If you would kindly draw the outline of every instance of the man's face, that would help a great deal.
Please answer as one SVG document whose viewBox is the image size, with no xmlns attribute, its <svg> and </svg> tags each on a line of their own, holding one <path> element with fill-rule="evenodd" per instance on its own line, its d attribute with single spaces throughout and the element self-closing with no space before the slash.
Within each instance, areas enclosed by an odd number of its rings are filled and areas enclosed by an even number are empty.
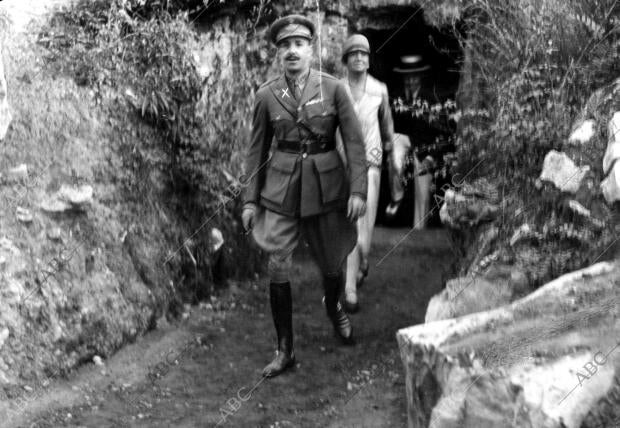
<svg viewBox="0 0 620 428">
<path fill-rule="evenodd" d="M 421 79 L 419 74 L 406 74 L 403 76 L 404 82 L 404 98 L 410 102 L 414 101 L 417 96 L 419 90 L 421 86 Z"/>
<path fill-rule="evenodd" d="M 277 47 L 279 59 L 286 72 L 297 73 L 307 70 L 310 66 L 313 52 L 311 43 L 308 39 L 301 37 L 288 37 L 278 43 Z"/>
<path fill-rule="evenodd" d="M 366 72 L 369 68 L 369 57 L 368 53 L 361 51 L 353 51 L 347 55 L 347 60 L 346 65 L 349 72 L 355 72 L 359 73 Z"/>
<path fill-rule="evenodd" d="M 406 92 L 412 93 L 416 93 L 420 87 L 421 85 L 421 80 L 419 74 L 405 74 L 404 77 L 404 85 Z"/>
</svg>

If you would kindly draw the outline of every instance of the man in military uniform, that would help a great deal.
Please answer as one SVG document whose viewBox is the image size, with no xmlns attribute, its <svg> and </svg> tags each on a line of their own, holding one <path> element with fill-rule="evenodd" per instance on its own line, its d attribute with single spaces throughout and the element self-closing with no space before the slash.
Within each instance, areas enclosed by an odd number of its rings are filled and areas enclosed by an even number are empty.
<svg viewBox="0 0 620 428">
<path fill-rule="evenodd" d="M 332 76 L 310 68 L 315 30 L 313 23 L 302 15 L 290 15 L 274 22 L 269 31 L 269 37 L 278 49 L 278 58 L 285 71 L 283 75 L 262 85 L 256 93 L 251 136 L 246 159 L 246 172 L 250 175 L 245 188 L 242 218 L 245 229 L 250 230 L 257 244 L 269 254 L 270 301 L 278 342 L 276 358 L 262 370 L 265 377 L 275 376 L 294 365 L 291 288 L 289 275 L 292 262 L 292 255 L 301 235 L 305 238 L 323 275 L 324 306 L 337 334 L 345 344 L 353 343 L 351 325 L 338 300 L 343 287 L 342 264 L 356 243 L 355 220 L 364 214 L 367 188 L 367 173 L 363 137 L 353 106 L 342 83 Z M 339 125 L 341 130 L 348 164 L 346 169 L 335 147 L 335 131 Z"/>
</svg>

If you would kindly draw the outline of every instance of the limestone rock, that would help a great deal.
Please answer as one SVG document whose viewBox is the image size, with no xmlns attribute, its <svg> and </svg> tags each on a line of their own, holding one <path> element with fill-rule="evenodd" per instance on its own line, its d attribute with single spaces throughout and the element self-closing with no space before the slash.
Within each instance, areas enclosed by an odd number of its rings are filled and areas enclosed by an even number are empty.
<svg viewBox="0 0 620 428">
<path fill-rule="evenodd" d="M 59 213 L 71 210 L 73 208 L 70 204 L 52 197 L 53 198 L 48 198 L 43 200 L 40 204 L 41 210 L 51 213 Z"/>
<path fill-rule="evenodd" d="M 523 298 L 512 303 L 489 311 L 414 326 L 398 331 L 397 337 L 406 374 L 407 409 L 410 428 L 432 427 L 437 428 L 518 426 L 529 427 L 580 428 L 585 419 L 598 420 L 610 417 L 601 403 L 606 400 L 614 408 L 620 408 L 620 394 L 616 394 L 618 377 L 620 373 L 620 348 L 617 343 L 620 324 L 616 321 L 620 315 L 620 263 L 602 262 L 556 279 Z"/>
<path fill-rule="evenodd" d="M 62 232 L 60 228 L 58 227 L 53 227 L 47 230 L 47 236 L 50 240 L 57 241 L 61 240 L 62 235 L 61 237 Z"/>
<path fill-rule="evenodd" d="M 40 206 L 44 211 L 52 213 L 58 213 L 73 210 L 81 210 L 85 208 L 85 206 L 92 203 L 93 189 L 91 185 L 74 186 L 62 185 L 60 189 L 54 194 L 45 199 L 41 202 Z"/>
<path fill-rule="evenodd" d="M 214 253 L 218 251 L 222 246 L 224 244 L 224 240 L 222 232 L 217 228 L 212 228 L 211 230 L 210 237 L 211 241 L 212 249 Z"/>
<path fill-rule="evenodd" d="M 594 135 L 595 131 L 595 121 L 593 120 L 589 119 L 582 122 L 571 134 L 569 138 L 569 143 L 576 143 L 583 144 L 589 142 Z"/>
<path fill-rule="evenodd" d="M 5 284 L 6 288 L 4 291 L 8 291 L 12 292 L 11 275 L 18 275 L 26 271 L 28 266 L 27 262 L 20 249 L 9 239 L 3 236 L 0 240 L 0 256 L 3 260 L 3 272 L 6 277 L 8 284 Z"/>
<path fill-rule="evenodd" d="M 452 318 L 495 308 L 509 303 L 527 290 L 528 282 L 526 274 L 515 267 L 496 265 L 483 274 L 474 273 L 469 275 L 452 279 L 447 282 L 444 290 L 431 298 L 428 305 L 425 317 L 426 323 L 439 320 Z"/>
<path fill-rule="evenodd" d="M 539 178 L 544 181 L 550 181 L 559 189 L 564 192 L 576 193 L 580 186 L 581 182 L 589 170 L 589 166 L 577 167 L 571 159 L 566 154 L 552 150 L 545 156 L 542 173 Z"/>
<path fill-rule="evenodd" d="M 609 174 L 601 183 L 601 190 L 606 201 L 610 204 L 617 201 L 620 201 L 620 162 L 617 162 L 612 169 Z"/>
<path fill-rule="evenodd" d="M 490 221 L 494 219 L 499 211 L 499 207 L 496 203 L 497 197 L 497 191 L 487 182 L 480 180 L 469 185 L 464 185 L 457 191 L 450 189 L 446 190 L 444 194 L 444 202 L 440 210 L 440 218 L 442 223 L 456 229 L 476 226 L 481 223 Z"/>
<path fill-rule="evenodd" d="M 92 186 L 88 185 L 76 186 L 72 186 L 62 185 L 60 189 L 57 194 L 59 199 L 72 205 L 82 206 L 83 205 L 92 203 L 93 191 Z"/>
<path fill-rule="evenodd" d="M 603 171 L 607 172 L 615 160 L 620 159 L 620 112 L 615 112 L 613 116 L 608 125 L 608 144 L 603 160 Z"/>
<path fill-rule="evenodd" d="M 28 168 L 26 164 L 21 164 L 17 166 L 12 168 L 7 171 L 7 176 L 14 179 L 24 179 L 28 177 Z"/>
<path fill-rule="evenodd" d="M 9 336 L 9 329 L 6 327 L 5 327 L 1 330 L 0 331 L 0 350 L 4 345 L 4 343 Z"/>
<path fill-rule="evenodd" d="M 618 161 L 620 158 L 620 112 L 616 112 L 610 121 L 608 129 L 608 145 L 603 160 L 603 172 L 607 175 L 601 184 L 601 190 L 606 200 L 609 204 L 620 200 L 620 161 Z"/>
<path fill-rule="evenodd" d="M 31 212 L 27 209 L 21 207 L 17 207 L 16 212 L 16 216 L 18 220 L 19 221 L 23 223 L 29 223 L 33 221 L 33 217 Z"/>
<path fill-rule="evenodd" d="M 494 283 L 487 280 L 483 277 L 473 275 L 469 276 L 456 278 L 448 281 L 445 289 L 440 293 L 432 297 L 429 303 L 425 317 L 426 323 L 443 319 L 447 319 L 466 314 L 490 309 L 508 303 L 512 294 L 506 282 Z"/>
<path fill-rule="evenodd" d="M 6 251 L 12 255 L 20 255 L 21 251 L 14 244 L 11 240 L 5 237 L 1 237 L 3 238 L 0 238 L 0 250 Z"/>
<path fill-rule="evenodd" d="M 514 246 L 519 242 L 525 239 L 529 239 L 542 240 L 542 234 L 534 232 L 528 224 L 523 224 L 514 231 L 509 242 L 510 246 Z"/>
<path fill-rule="evenodd" d="M 591 210 L 586 208 L 576 200 L 569 200 L 567 203 L 569 209 L 573 211 L 576 214 L 582 217 L 588 221 L 592 226 L 599 230 L 603 228 L 605 224 L 602 220 L 595 218 L 592 214 Z"/>
<path fill-rule="evenodd" d="M 10 108 L 8 102 L 8 90 L 6 78 L 5 79 L 4 65 L 2 60 L 0 60 L 0 140 L 3 140 L 5 137 L 12 119 Z M 2 52 L 0 49 L 0 53 Z"/>
</svg>

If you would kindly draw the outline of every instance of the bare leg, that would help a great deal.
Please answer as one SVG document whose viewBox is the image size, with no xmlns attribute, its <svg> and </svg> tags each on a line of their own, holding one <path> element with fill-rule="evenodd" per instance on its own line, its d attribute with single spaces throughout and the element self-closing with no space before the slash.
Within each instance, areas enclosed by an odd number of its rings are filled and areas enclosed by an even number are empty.
<svg viewBox="0 0 620 428">
<path fill-rule="evenodd" d="M 359 239 L 357 244 L 354 248 L 352 252 L 348 255 L 347 260 L 346 278 L 345 287 L 345 309 L 349 312 L 355 312 L 357 309 L 357 286 L 358 274 L 360 267 L 360 252 Z"/>
</svg>

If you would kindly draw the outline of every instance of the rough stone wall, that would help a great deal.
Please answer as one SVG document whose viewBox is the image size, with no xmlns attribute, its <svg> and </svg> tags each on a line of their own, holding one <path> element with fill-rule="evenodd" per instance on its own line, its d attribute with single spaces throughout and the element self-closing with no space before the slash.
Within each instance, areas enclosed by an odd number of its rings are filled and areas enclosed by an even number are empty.
<svg viewBox="0 0 620 428">
<path fill-rule="evenodd" d="M 618 332 L 618 298 L 619 264 L 603 262 L 582 270 L 565 275 L 545 285 L 533 293 L 509 305 L 460 317 L 427 323 L 400 330 L 397 336 L 406 373 L 407 402 L 410 428 L 432 427 L 436 428 L 520 426 L 527 427 L 590 427 L 616 426 L 609 422 L 617 417 L 617 380 L 620 363 L 616 340 Z"/>
<path fill-rule="evenodd" d="M 351 33 L 367 30 L 377 30 L 392 31 L 396 34 L 406 25 L 419 19 L 444 30 L 449 30 L 449 26 L 455 24 L 464 2 L 454 1 L 425 2 L 409 0 L 357 1 L 295 0 L 293 1 L 271 1 L 273 8 L 268 18 L 263 14 L 260 18 L 232 5 L 213 15 L 214 19 L 207 19 L 200 24 L 203 32 L 196 50 L 201 70 L 205 74 L 213 70 L 213 60 L 229 63 L 231 53 L 244 51 L 247 55 L 257 51 L 262 58 L 268 58 L 271 64 L 261 81 L 274 77 L 281 72 L 275 58 L 275 49 L 265 38 L 266 31 L 273 18 L 291 13 L 302 13 L 312 19 L 320 32 L 320 36 L 315 44 L 316 52 L 314 67 L 339 77 L 345 73 L 341 60 L 342 44 Z M 469 100 L 477 94 L 477 88 L 471 85 L 475 68 L 469 67 L 462 79 L 467 89 L 461 99 L 473 105 L 478 99 Z M 248 22 L 257 24 L 248 39 L 239 36 L 244 26 Z M 243 62 L 243 57 L 237 57 L 234 61 Z M 222 70 L 222 76 L 226 75 L 226 70 Z"/>
<path fill-rule="evenodd" d="M 5 41 L 3 55 L 7 87 L 5 93 L 12 110 L 12 120 L 2 143 L 2 156 L 0 162 L 0 321 L 0 399 L 19 397 L 24 389 L 31 392 L 44 382 L 54 379 L 96 355 L 106 357 L 154 325 L 164 313 L 174 292 L 174 287 L 164 267 L 162 253 L 173 246 L 164 243 L 164 231 L 173 228 L 156 198 L 146 207 L 127 199 L 118 179 L 124 172 L 117 151 L 119 142 L 110 119 L 98 108 L 93 93 L 67 78 L 49 75 L 41 64 L 42 49 L 32 41 L 37 29 L 17 20 L 29 31 L 10 31 Z M 40 1 L 41 10 L 32 7 L 30 13 L 44 17 L 50 4 Z M 147 176 L 142 179 L 157 188 L 157 177 Z M 13 5 L 24 5 L 9 1 L 1 3 L 5 13 Z M 136 220 L 135 211 L 140 213 L 141 221 Z"/>
<path fill-rule="evenodd" d="M 211 74 L 210 79 L 227 78 L 231 77 L 232 64 L 235 60 L 240 66 L 245 64 L 245 55 L 258 55 L 261 59 L 270 63 L 267 73 L 262 77 L 266 80 L 276 76 L 282 72 L 275 58 L 275 47 L 266 40 L 267 26 L 259 27 L 246 39 L 241 32 L 245 18 L 241 16 L 223 16 L 201 27 L 199 40 L 193 48 L 200 73 L 205 78 Z M 315 61 L 313 66 L 329 73 L 338 75 L 342 74 L 342 65 L 340 60 L 342 49 L 342 44 L 348 35 L 348 22 L 344 15 L 330 13 L 324 10 L 317 13 L 316 10 L 309 10 L 304 13 L 317 24 L 317 29 L 320 33 L 320 40 L 315 41 Z M 205 89 L 208 90 L 211 80 L 207 80 Z M 222 67 L 215 67 L 216 61 Z M 299 10 L 290 9 L 298 13 Z"/>
</svg>

